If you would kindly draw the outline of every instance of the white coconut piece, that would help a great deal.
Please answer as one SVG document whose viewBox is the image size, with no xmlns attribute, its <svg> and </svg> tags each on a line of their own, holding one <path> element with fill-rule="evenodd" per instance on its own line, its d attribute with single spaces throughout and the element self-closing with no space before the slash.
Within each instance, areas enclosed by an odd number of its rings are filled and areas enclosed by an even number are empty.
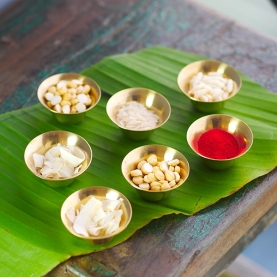
<svg viewBox="0 0 277 277">
<path fill-rule="evenodd" d="M 99 235 L 101 230 L 107 227 L 105 226 L 107 225 L 104 225 L 98 226 L 92 223 L 93 224 L 89 224 L 88 227 L 88 233 L 93 236 L 97 236 Z"/>
<path fill-rule="evenodd" d="M 123 212 L 122 210 L 119 210 L 115 211 L 115 216 L 113 220 L 109 223 L 105 231 L 105 234 L 108 235 L 112 233 L 118 229 L 119 227 L 119 226 Z"/>
<path fill-rule="evenodd" d="M 46 159 L 51 161 L 55 161 L 54 160 L 55 157 L 59 157 L 60 155 L 60 151 L 61 145 L 59 144 L 51 148 L 44 154 Z"/>
<path fill-rule="evenodd" d="M 53 164 L 55 159 L 54 157 L 51 161 L 47 160 L 45 160 L 44 165 L 49 167 L 49 168 L 53 169 Z"/>
<path fill-rule="evenodd" d="M 33 153 L 33 158 L 35 167 L 37 167 L 42 168 L 44 164 L 44 155 L 39 154 L 35 153 Z"/>
<path fill-rule="evenodd" d="M 115 211 L 113 210 L 118 210 L 120 206 L 123 201 L 123 199 L 119 198 L 121 199 L 116 200 L 112 200 L 106 199 L 107 200 L 102 200 L 103 208 L 104 211 L 106 212 Z"/>
<path fill-rule="evenodd" d="M 40 172 L 43 177 L 46 177 L 53 172 L 51 167 L 50 167 L 47 165 L 46 165 L 42 168 L 41 168 L 39 172 Z"/>
<path fill-rule="evenodd" d="M 74 154 L 68 152 L 66 149 L 62 148 L 60 149 L 61 157 L 61 158 L 65 160 L 67 162 L 71 164 L 75 167 L 76 167 L 80 164 L 85 160 L 85 156 L 84 152 L 77 148 L 74 149 Z"/>
<path fill-rule="evenodd" d="M 90 199 L 83 207 L 80 211 L 79 215 L 77 216 L 75 221 L 73 225 L 73 230 L 78 234 L 88 237 L 89 235 L 87 229 L 89 223 L 96 213 L 97 211 L 102 205 L 101 201 L 93 197 L 90 198 Z"/>
<path fill-rule="evenodd" d="M 74 167 L 70 164 L 65 162 L 63 165 L 63 166 L 59 171 L 60 178 L 69 178 L 73 176 L 74 174 Z"/>
<path fill-rule="evenodd" d="M 72 147 L 71 150 L 71 152 L 72 154 L 80 159 L 85 160 L 85 154 L 80 148 L 76 147 Z"/>
<path fill-rule="evenodd" d="M 54 161 L 52 165 L 53 172 L 56 173 L 60 171 L 63 167 L 65 162 L 64 161 L 64 160 L 58 157 L 56 157 L 55 156 Z"/>
<path fill-rule="evenodd" d="M 98 223 L 98 225 L 107 227 L 107 226 L 113 219 L 115 215 L 115 211 L 110 211 L 112 212 L 107 212 L 105 217 L 102 218 Z"/>
<path fill-rule="evenodd" d="M 99 221 L 103 219 L 106 215 L 106 214 L 101 206 L 97 211 L 92 219 L 92 221 L 96 224 L 98 224 Z"/>
<path fill-rule="evenodd" d="M 76 207 L 74 207 L 70 208 L 66 213 L 66 216 L 72 224 L 73 223 L 74 223 L 76 219 L 75 208 Z"/>
</svg>

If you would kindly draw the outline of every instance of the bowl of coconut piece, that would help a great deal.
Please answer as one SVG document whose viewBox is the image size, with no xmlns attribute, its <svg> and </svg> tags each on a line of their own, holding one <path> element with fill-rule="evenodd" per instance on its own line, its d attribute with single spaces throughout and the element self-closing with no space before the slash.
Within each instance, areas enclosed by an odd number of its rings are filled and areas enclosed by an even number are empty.
<svg viewBox="0 0 277 277">
<path fill-rule="evenodd" d="M 87 170 L 92 160 L 92 151 L 88 142 L 80 136 L 74 133 L 60 130 L 52 131 L 41 134 L 31 140 L 25 149 L 24 156 L 25 163 L 31 172 L 45 184 L 51 187 L 64 187 L 69 185 L 79 176 Z"/>
<path fill-rule="evenodd" d="M 106 111 L 109 117 L 119 128 L 122 131 L 123 135 L 132 140 L 143 140 L 149 138 L 153 133 L 153 132 L 166 123 L 170 116 L 171 112 L 171 106 L 167 99 L 161 94 L 153 90 L 145 88 L 128 88 L 115 93 L 109 100 L 106 106 Z"/>
<path fill-rule="evenodd" d="M 104 244 L 110 241 L 114 237 L 126 229 L 130 222 L 132 217 L 132 207 L 127 197 L 117 190 L 111 188 L 100 186 L 93 186 L 81 189 L 75 192 L 66 198 L 61 208 L 61 220 L 68 231 L 75 236 L 82 239 L 89 240 L 94 244 Z"/>
<path fill-rule="evenodd" d="M 64 124 L 76 124 L 82 121 L 85 117 L 87 112 L 93 109 L 99 101 L 101 97 L 101 91 L 99 85 L 95 81 L 88 77 L 77 73 L 62 73 L 51 76 L 43 81 L 38 88 L 37 92 L 37 96 L 41 104 L 48 110 L 49 110 L 57 121 Z"/>
</svg>

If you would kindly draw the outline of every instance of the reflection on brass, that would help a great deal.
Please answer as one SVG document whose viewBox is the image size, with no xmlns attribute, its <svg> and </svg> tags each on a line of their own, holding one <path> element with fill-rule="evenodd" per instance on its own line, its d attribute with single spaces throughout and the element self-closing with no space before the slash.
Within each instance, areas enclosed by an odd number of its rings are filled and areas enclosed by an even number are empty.
<svg viewBox="0 0 277 277">
<path fill-rule="evenodd" d="M 67 230 L 75 236 L 84 239 L 92 241 L 95 244 L 103 244 L 108 242 L 116 235 L 120 233 L 125 229 L 126 229 L 131 220 L 132 216 L 132 207 L 128 199 L 121 193 L 111 188 L 99 186 L 90 187 L 84 188 L 75 192 L 68 197 L 64 202 L 61 208 L 61 219 L 63 223 Z M 123 211 L 123 215 L 121 220 L 120 227 L 116 231 L 109 235 L 101 236 L 93 237 L 95 236 L 86 237 L 75 233 L 72 227 L 72 223 L 68 219 L 66 216 L 66 212 L 71 208 L 77 205 L 81 201 L 91 195 L 100 200 L 107 199 L 112 199 L 114 200 L 122 198 L 123 199 L 123 203 L 121 207 Z"/>
<path fill-rule="evenodd" d="M 44 80 L 40 85 L 37 92 L 37 96 L 41 104 L 48 110 L 49 110 L 57 121 L 64 124 L 74 124 L 78 123 L 84 119 L 87 112 L 97 105 L 100 100 L 101 96 L 101 90 L 99 86 L 95 81 L 88 77 L 80 74 L 72 73 L 60 73 L 62 74 L 57 74 L 50 77 Z M 72 80 L 77 79 L 90 86 L 92 91 L 93 96 L 95 97 L 95 101 L 93 101 L 91 105 L 84 112 L 73 114 L 63 114 L 56 111 L 48 107 L 45 100 L 44 96 L 50 86 L 56 85 L 59 81 L 64 80 Z"/>
<path fill-rule="evenodd" d="M 171 109 L 170 104 L 166 98 L 158 92 L 145 88 L 130 88 L 118 92 L 111 97 L 108 102 L 106 108 L 107 113 L 109 117 L 121 130 L 126 137 L 133 140 L 141 140 L 146 139 L 157 129 L 167 122 L 169 118 L 171 113 Z M 145 105 L 149 109 L 156 113 L 159 117 L 159 121 L 157 126 L 153 129 L 147 130 L 129 130 L 119 125 L 116 119 L 117 114 L 119 109 L 123 106 L 129 101 L 136 101 Z"/>
<path fill-rule="evenodd" d="M 78 135 L 70 132 L 58 130 L 59 131 L 52 131 L 44 133 L 34 138 L 27 146 L 25 150 L 24 156 L 25 162 L 30 171 L 35 175 L 41 179 L 47 185 L 51 187 L 63 187 L 67 186 L 74 181 L 75 177 L 76 178 L 86 171 L 90 164 L 92 159 L 92 152 L 91 148 L 89 144 L 85 139 Z M 82 167 L 78 173 L 71 177 L 66 179 L 60 179 L 56 180 L 42 177 L 38 172 L 34 165 L 33 153 L 36 153 L 44 155 L 49 149 L 58 144 L 59 143 L 63 146 L 67 146 L 69 145 L 74 146 L 78 146 L 85 154 L 85 160 L 82 164 Z"/>
<path fill-rule="evenodd" d="M 234 161 L 243 155 L 251 148 L 253 141 L 253 134 L 250 128 L 246 123 L 239 119 L 235 117 L 229 115 L 221 114 L 214 114 L 202 117 L 195 121 L 191 124 L 187 131 L 187 141 L 192 150 L 198 155 L 200 156 L 203 161 L 207 166 L 211 168 L 220 170 L 225 169 L 233 165 Z M 217 160 L 203 156 L 204 155 L 199 154 L 196 148 L 195 141 L 201 134 L 213 128 L 221 129 L 227 131 L 232 134 L 236 134 L 240 136 L 245 140 L 246 146 L 245 150 L 236 157 L 229 159 L 221 160 Z"/>
<path fill-rule="evenodd" d="M 220 61 L 212 60 L 203 60 L 191 63 L 186 66 L 179 72 L 178 76 L 177 81 L 179 88 L 190 100 L 193 106 L 198 110 L 205 113 L 214 113 L 218 111 L 223 108 L 226 102 L 227 101 L 238 93 L 241 87 L 242 83 L 240 76 L 234 68 L 227 64 Z M 207 73 L 212 72 L 218 72 L 224 75 L 224 77 L 231 79 L 234 81 L 235 88 L 229 98 L 225 100 L 216 102 L 204 102 L 196 99 L 192 97 L 188 94 L 189 90 L 189 82 L 193 76 L 200 72 Z"/>
<path fill-rule="evenodd" d="M 162 145 L 146 145 L 134 149 L 125 156 L 122 162 L 121 166 L 121 170 L 123 175 L 126 180 L 131 186 L 135 188 L 139 196 L 147 200 L 154 201 L 159 201 L 168 197 L 172 192 L 174 190 L 184 184 L 187 179 L 189 175 L 190 169 L 189 163 L 185 156 L 180 152 L 170 147 Z M 163 160 L 167 161 L 175 159 L 179 159 L 182 166 L 180 175 L 184 182 L 182 182 L 168 190 L 162 191 L 158 191 L 144 190 L 140 188 L 132 182 L 131 178 L 130 173 L 133 169 L 135 169 L 139 161 L 140 161 L 150 154 L 156 154 L 160 162 Z"/>
</svg>

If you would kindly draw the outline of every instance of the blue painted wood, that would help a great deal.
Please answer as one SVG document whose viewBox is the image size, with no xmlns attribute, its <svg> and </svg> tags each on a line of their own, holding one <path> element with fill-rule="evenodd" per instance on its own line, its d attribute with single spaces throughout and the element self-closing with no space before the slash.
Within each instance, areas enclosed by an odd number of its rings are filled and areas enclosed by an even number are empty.
<svg viewBox="0 0 277 277">
<path fill-rule="evenodd" d="M 277 43 L 242 27 L 232 21 L 214 14 L 193 2 L 182 0 L 166 1 L 137 0 L 97 1 L 54 0 L 46 1 L 24 0 L 12 7 L 0 16 L 0 112 L 2 113 L 38 103 L 35 91 L 42 80 L 51 75 L 62 72 L 79 72 L 109 55 L 133 52 L 149 46 L 162 45 L 224 61 L 234 66 L 243 73 L 273 92 L 277 93 Z M 113 248 L 97 253 L 70 259 L 49 273 L 47 277 L 60 276 L 146 276 L 211 276 L 224 268 L 255 236 L 251 232 L 247 235 L 249 228 L 256 228 L 258 234 L 261 230 L 259 220 L 264 217 L 266 227 L 271 216 L 264 216 L 277 201 L 277 170 L 252 182 L 233 195 L 224 199 L 193 216 L 171 215 L 153 221 L 138 231 L 127 241 Z M 247 236 L 248 240 L 241 240 L 242 236 Z M 228 251 L 234 245 L 231 256 Z"/>
</svg>

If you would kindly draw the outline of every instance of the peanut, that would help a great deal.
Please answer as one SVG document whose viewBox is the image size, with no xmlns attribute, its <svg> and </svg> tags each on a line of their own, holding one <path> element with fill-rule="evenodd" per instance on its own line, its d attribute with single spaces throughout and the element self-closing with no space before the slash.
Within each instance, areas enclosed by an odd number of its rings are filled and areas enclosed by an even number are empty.
<svg viewBox="0 0 277 277">
<path fill-rule="evenodd" d="M 156 154 L 151 154 L 138 162 L 136 168 L 130 171 L 130 175 L 133 183 L 143 190 L 162 191 L 171 189 L 177 185 L 183 183 L 184 179 L 181 178 L 182 170 L 181 163 L 179 159 L 174 159 L 167 161 L 160 161 Z"/>
</svg>

